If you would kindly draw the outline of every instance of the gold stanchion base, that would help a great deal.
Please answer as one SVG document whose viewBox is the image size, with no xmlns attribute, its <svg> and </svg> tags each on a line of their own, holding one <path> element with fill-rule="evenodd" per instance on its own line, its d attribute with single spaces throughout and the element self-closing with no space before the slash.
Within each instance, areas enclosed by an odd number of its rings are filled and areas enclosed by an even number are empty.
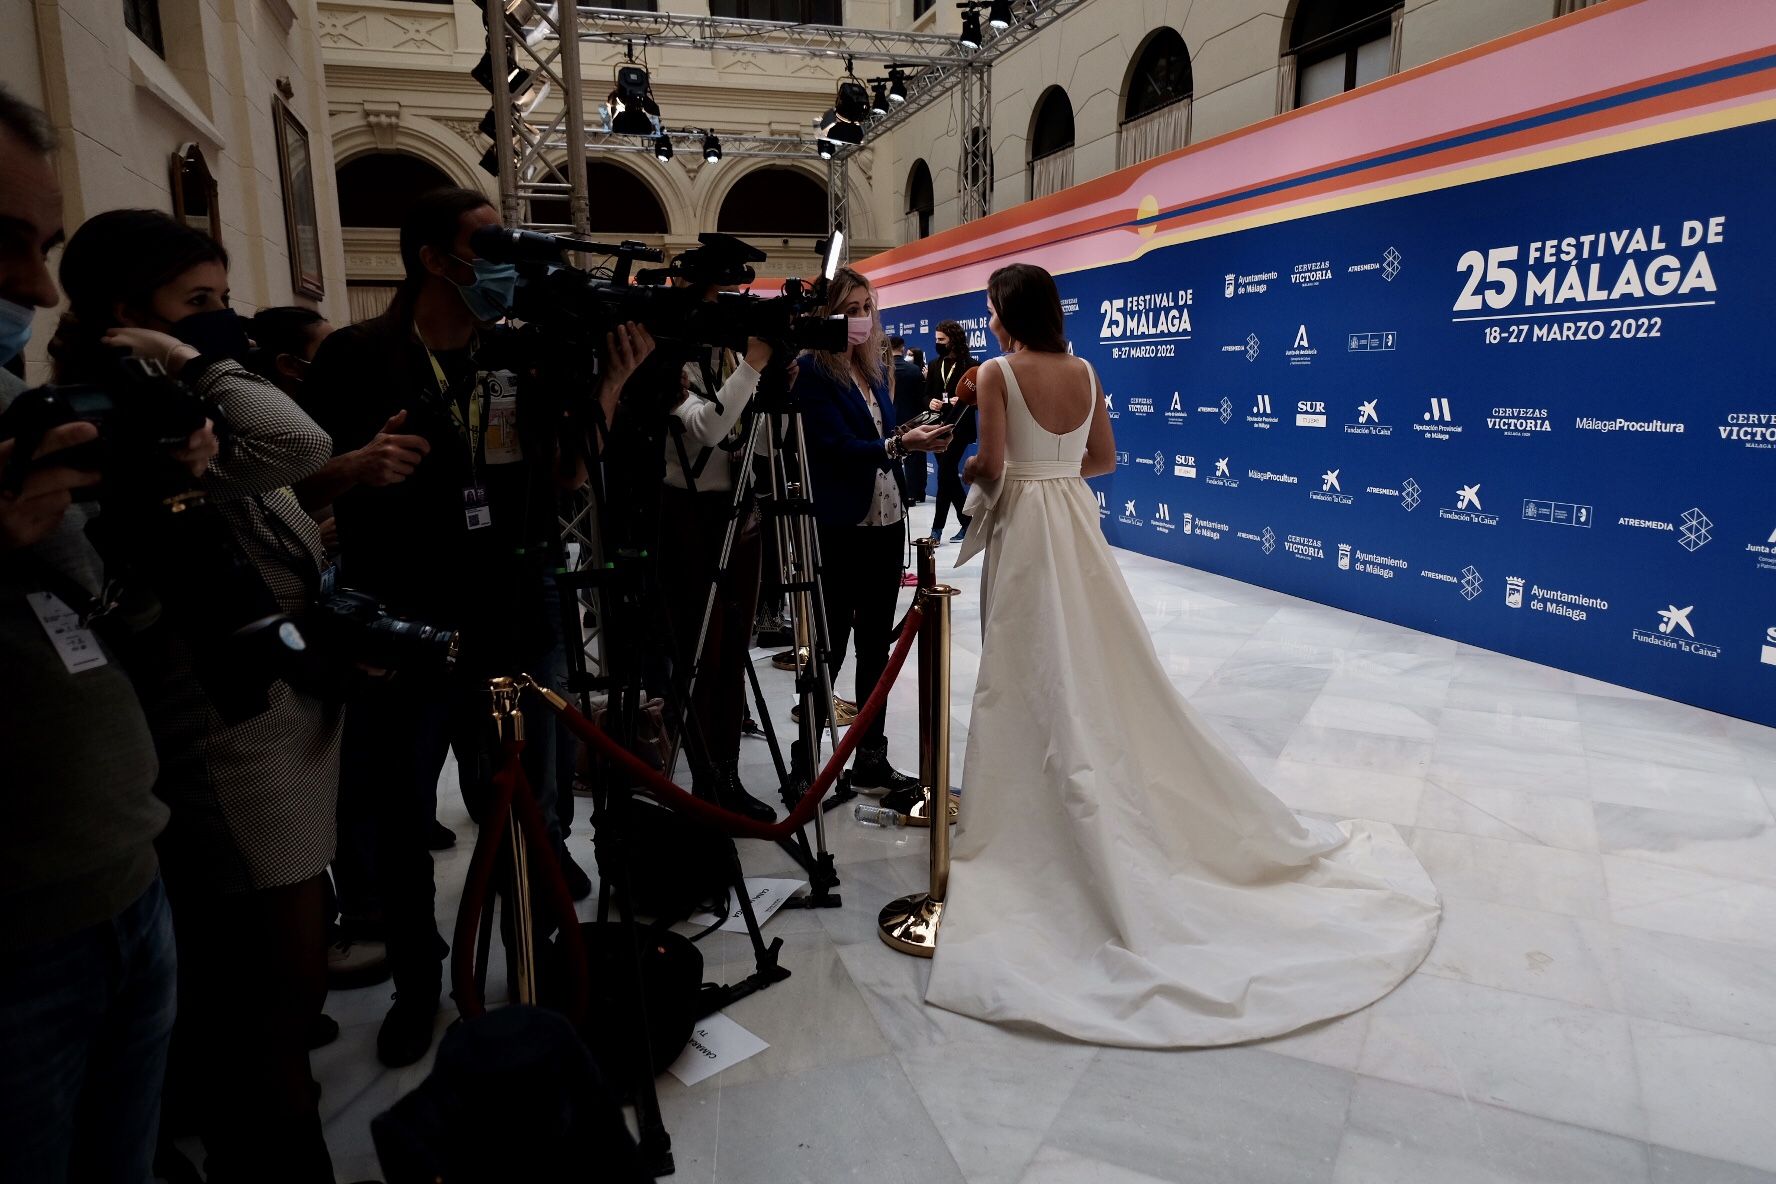
<svg viewBox="0 0 1776 1184">
<path fill-rule="evenodd" d="M 929 797 L 914 804 L 907 816 L 906 825 L 913 827 L 930 828 L 930 806 Z M 948 820 L 951 825 L 955 825 L 959 815 L 959 805 L 954 791 L 949 795 L 948 810 Z"/>
<path fill-rule="evenodd" d="M 926 892 L 891 901 L 879 914 L 879 935 L 884 943 L 897 951 L 919 957 L 931 958 L 935 951 L 943 906 L 942 901 L 932 901 Z"/>
</svg>

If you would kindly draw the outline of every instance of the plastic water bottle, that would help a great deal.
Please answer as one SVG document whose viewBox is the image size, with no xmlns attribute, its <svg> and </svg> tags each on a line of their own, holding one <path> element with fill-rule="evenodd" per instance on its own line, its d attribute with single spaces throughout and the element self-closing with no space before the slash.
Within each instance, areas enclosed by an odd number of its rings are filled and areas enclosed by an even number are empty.
<svg viewBox="0 0 1776 1184">
<path fill-rule="evenodd" d="M 854 809 L 854 815 L 857 821 L 866 825 L 887 828 L 897 828 L 906 826 L 906 816 L 890 808 L 872 804 L 859 804 Z"/>
</svg>

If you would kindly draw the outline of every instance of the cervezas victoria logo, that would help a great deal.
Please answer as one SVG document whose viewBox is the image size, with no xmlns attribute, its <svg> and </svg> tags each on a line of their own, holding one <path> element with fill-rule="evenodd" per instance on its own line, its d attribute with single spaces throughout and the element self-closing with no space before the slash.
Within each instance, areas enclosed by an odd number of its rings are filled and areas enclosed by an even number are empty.
<svg viewBox="0 0 1776 1184">
<path fill-rule="evenodd" d="M 1637 627 L 1632 630 L 1632 639 L 1642 643 L 1699 657 L 1714 659 L 1719 657 L 1721 646 L 1698 640 L 1695 626 L 1692 620 L 1695 605 L 1670 605 L 1656 612 L 1657 624 L 1655 630 Z"/>
<path fill-rule="evenodd" d="M 1747 411 L 1729 413 L 1717 428 L 1721 440 L 1757 450 L 1776 450 L 1776 413 Z"/>
</svg>

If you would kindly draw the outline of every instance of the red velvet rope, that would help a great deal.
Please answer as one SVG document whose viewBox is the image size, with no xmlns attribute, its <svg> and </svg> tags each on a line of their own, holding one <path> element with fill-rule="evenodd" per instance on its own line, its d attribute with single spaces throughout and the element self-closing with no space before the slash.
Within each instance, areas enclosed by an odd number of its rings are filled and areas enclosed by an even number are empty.
<svg viewBox="0 0 1776 1184">
<path fill-rule="evenodd" d="M 479 829 L 458 912 L 453 944 L 452 977 L 454 995 L 461 1015 L 470 1019 L 485 1013 L 485 1004 L 476 991 L 474 958 L 481 915 L 490 902 L 494 870 L 512 810 L 525 836 L 532 883 L 541 882 L 545 891 L 542 903 L 553 912 L 561 934 L 562 950 L 567 959 L 570 995 L 564 1012 L 577 1029 L 584 1020 L 589 996 L 589 966 L 575 904 L 547 834 L 546 825 L 520 760 L 525 742 L 516 739 L 504 742 L 505 762 L 492 781 L 492 798 Z"/>
<path fill-rule="evenodd" d="M 688 793 L 612 739 L 569 704 L 553 705 L 569 729 L 635 778 L 640 787 L 662 803 L 698 817 L 732 835 L 771 840 L 784 839 L 806 824 L 867 730 L 884 708 L 886 699 L 916 642 L 924 612 L 916 602 L 905 618 L 899 640 L 883 674 L 813 785 L 784 819 L 767 825 L 727 810 Z"/>
</svg>

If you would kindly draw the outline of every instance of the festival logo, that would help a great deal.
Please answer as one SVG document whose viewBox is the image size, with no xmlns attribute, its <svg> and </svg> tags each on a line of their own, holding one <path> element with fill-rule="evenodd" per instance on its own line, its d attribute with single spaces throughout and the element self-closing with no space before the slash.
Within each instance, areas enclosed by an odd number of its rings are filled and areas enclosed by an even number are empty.
<svg viewBox="0 0 1776 1184">
<path fill-rule="evenodd" d="M 1444 507 L 1439 510 L 1439 518 L 1476 525 L 1495 526 L 1500 522 L 1498 515 L 1484 512 L 1480 494 L 1480 482 L 1469 485 L 1459 486 L 1457 490 L 1457 506 L 1453 508 Z"/>
<path fill-rule="evenodd" d="M 1699 657 L 1714 659 L 1719 657 L 1721 646 L 1698 640 L 1694 625 L 1690 618 L 1695 605 L 1680 607 L 1672 604 L 1657 612 L 1658 622 L 1656 630 L 1634 627 L 1631 637 L 1638 642 Z"/>
</svg>

